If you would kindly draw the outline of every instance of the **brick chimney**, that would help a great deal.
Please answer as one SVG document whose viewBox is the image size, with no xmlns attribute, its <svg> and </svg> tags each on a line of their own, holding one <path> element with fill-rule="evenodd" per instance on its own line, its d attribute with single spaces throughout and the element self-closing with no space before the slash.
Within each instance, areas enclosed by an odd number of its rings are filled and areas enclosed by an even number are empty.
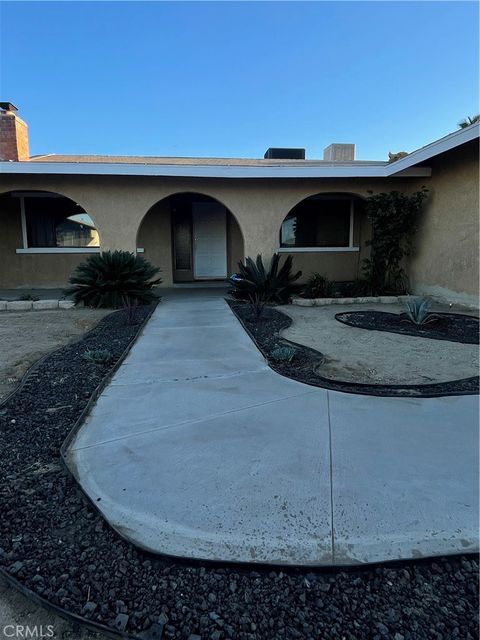
<svg viewBox="0 0 480 640">
<path fill-rule="evenodd" d="M 24 161 L 29 160 L 28 131 L 26 123 L 16 115 L 17 108 L 12 104 L 8 102 L 0 102 L 0 161 Z"/>
<path fill-rule="evenodd" d="M 355 144 L 333 143 L 324 149 L 324 154 L 323 158 L 325 161 L 336 162 L 347 162 L 355 160 Z"/>
</svg>

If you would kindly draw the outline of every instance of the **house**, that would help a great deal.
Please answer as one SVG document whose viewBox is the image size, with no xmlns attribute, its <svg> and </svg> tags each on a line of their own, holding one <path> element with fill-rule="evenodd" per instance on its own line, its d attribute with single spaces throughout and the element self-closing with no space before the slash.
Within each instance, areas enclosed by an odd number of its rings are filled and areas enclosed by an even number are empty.
<svg viewBox="0 0 480 640">
<path fill-rule="evenodd" d="M 0 288 L 45 287 L 64 286 L 73 268 L 92 253 L 110 249 L 122 249 L 140 253 L 162 269 L 163 285 L 224 279 L 244 256 L 262 254 L 267 257 L 276 251 L 294 256 L 295 266 L 307 275 L 315 270 L 336 281 L 355 280 L 361 273 L 361 260 L 369 253 L 366 244 L 370 231 L 363 204 L 370 191 L 377 192 L 396 190 L 413 193 L 425 185 L 430 193 L 408 268 L 412 291 L 470 305 L 478 303 L 478 215 L 479 125 L 474 123 L 393 162 L 356 160 L 354 144 L 333 144 L 326 148 L 323 160 L 307 159 L 304 150 L 270 148 L 262 159 L 149 157 L 129 156 L 29 155 L 27 125 L 20 119 L 13 104 L 0 102 Z"/>
</svg>

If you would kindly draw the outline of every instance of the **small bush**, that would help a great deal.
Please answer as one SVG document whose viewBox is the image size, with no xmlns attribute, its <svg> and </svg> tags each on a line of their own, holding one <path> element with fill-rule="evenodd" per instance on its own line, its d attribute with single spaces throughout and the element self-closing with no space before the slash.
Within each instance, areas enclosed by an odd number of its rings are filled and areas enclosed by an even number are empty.
<svg viewBox="0 0 480 640">
<path fill-rule="evenodd" d="M 291 255 L 287 257 L 280 268 L 280 254 L 275 253 L 272 258 L 268 269 L 264 267 L 262 255 L 258 255 L 255 261 L 249 257 L 245 258 L 245 263 L 241 262 L 238 263 L 239 272 L 231 276 L 228 281 L 232 287 L 229 293 L 238 299 L 252 300 L 252 296 L 259 296 L 266 302 L 286 303 L 298 286 L 294 284 L 300 277 L 303 272 L 292 273 L 293 261 Z"/>
<path fill-rule="evenodd" d="M 112 361 L 113 356 L 111 352 L 107 350 L 87 350 L 83 355 L 84 359 L 95 364 L 107 364 Z"/>
<path fill-rule="evenodd" d="M 38 301 L 41 299 L 37 296 L 33 296 L 30 294 L 23 294 L 19 296 L 18 296 L 17 300 L 20 301 Z"/>
<path fill-rule="evenodd" d="M 310 299 L 334 297 L 335 285 L 324 276 L 318 273 L 313 273 L 309 278 L 306 283 L 301 295 L 306 298 L 312 298 Z"/>
<path fill-rule="evenodd" d="M 410 298 L 406 303 L 405 313 L 409 321 L 416 325 L 420 326 L 432 322 L 436 319 L 434 315 L 430 313 L 431 304 L 429 300 L 425 298 L 415 297 L 417 298 Z"/>
<path fill-rule="evenodd" d="M 276 347 L 272 350 L 269 357 L 273 360 L 290 363 L 295 358 L 296 354 L 296 349 L 292 347 L 286 345 L 284 346 L 280 346 Z"/>
<path fill-rule="evenodd" d="M 266 304 L 266 301 L 263 295 L 257 293 L 252 295 L 250 299 L 250 310 L 253 317 L 254 322 L 260 322 L 262 316 L 264 312 Z"/>
<path fill-rule="evenodd" d="M 150 304 L 156 297 L 151 287 L 161 282 L 161 278 L 155 278 L 159 270 L 143 258 L 127 251 L 108 251 L 101 254 L 92 256 L 78 266 L 69 279 L 70 286 L 63 292 L 68 296 L 72 296 L 75 303 L 83 302 L 87 306 L 99 308 L 118 308 L 135 304 Z"/>
</svg>

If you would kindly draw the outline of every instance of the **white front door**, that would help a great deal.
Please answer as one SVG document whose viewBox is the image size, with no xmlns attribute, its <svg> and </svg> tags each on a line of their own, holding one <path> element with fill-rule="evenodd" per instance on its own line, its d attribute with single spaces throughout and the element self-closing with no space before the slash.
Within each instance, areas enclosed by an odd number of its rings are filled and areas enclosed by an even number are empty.
<svg viewBox="0 0 480 640">
<path fill-rule="evenodd" d="M 221 279 L 227 277 L 227 255 L 226 210 L 224 206 L 218 203 L 210 202 L 193 203 L 192 209 L 193 217 L 193 225 L 194 279 Z"/>
</svg>

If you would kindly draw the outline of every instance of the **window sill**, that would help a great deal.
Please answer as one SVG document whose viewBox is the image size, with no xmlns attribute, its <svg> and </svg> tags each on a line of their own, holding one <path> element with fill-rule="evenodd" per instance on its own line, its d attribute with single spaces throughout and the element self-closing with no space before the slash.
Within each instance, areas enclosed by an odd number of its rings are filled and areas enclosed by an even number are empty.
<svg viewBox="0 0 480 640">
<path fill-rule="evenodd" d="M 332 252 L 357 252 L 361 249 L 358 247 L 290 247 L 292 248 L 284 247 L 278 248 L 278 252 L 283 253 L 309 253 Z"/>
<path fill-rule="evenodd" d="M 55 254 L 78 253 L 98 253 L 101 251 L 100 247 L 86 247 L 82 248 L 64 247 L 49 247 L 44 248 L 28 248 L 16 249 L 16 254 Z"/>
</svg>

